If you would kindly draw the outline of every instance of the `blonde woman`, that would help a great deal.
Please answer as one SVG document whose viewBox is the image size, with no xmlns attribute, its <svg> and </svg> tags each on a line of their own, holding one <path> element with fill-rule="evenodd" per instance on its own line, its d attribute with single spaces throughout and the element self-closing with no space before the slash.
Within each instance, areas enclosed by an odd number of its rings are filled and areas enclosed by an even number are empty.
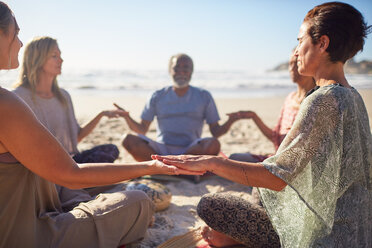
<svg viewBox="0 0 372 248">
<path fill-rule="evenodd" d="M 24 57 L 18 85 L 14 92 L 24 100 L 31 108 L 39 120 L 57 139 L 63 146 L 73 157 L 75 161 L 79 163 L 98 162 L 112 162 L 118 157 L 119 153 L 118 148 L 112 144 L 101 145 L 80 153 L 76 145 L 93 130 L 103 116 L 111 118 L 116 117 L 119 110 L 103 111 L 81 128 L 76 119 L 71 98 L 68 92 L 58 86 L 57 80 L 57 76 L 61 74 L 62 61 L 61 52 L 55 39 L 48 37 L 38 37 L 31 41 L 25 48 Z"/>
<path fill-rule="evenodd" d="M 118 192 L 110 194 L 101 194 L 90 201 L 81 203 L 74 208 L 68 211 L 63 210 L 56 191 L 55 183 L 71 188 L 80 188 L 111 184 L 145 175 L 158 174 L 176 174 L 189 172 L 155 161 L 127 164 L 93 163 L 89 164 L 77 164 L 59 143 L 37 119 L 28 106 L 15 94 L 0 87 L 0 229 L 0 247 L 117 247 L 143 238 L 154 213 L 154 207 L 151 201 L 143 191 Z M 18 53 L 22 45 L 18 37 L 19 27 L 9 7 L 4 3 L 0 1 L 0 69 L 13 69 L 18 67 Z"/>
</svg>

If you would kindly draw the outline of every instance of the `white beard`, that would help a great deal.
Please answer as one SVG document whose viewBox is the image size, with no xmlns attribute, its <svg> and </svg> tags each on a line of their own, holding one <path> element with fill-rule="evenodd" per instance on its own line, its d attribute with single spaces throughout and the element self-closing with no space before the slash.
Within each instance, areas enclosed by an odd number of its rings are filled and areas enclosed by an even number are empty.
<svg viewBox="0 0 372 248">
<path fill-rule="evenodd" d="M 189 81 L 180 80 L 178 81 L 173 81 L 174 87 L 177 88 L 185 88 L 189 85 Z"/>
</svg>

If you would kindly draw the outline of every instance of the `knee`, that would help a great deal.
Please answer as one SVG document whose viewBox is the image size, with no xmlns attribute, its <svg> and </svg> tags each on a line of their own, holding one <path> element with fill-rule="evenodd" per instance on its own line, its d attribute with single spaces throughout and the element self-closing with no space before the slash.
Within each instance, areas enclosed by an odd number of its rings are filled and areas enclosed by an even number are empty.
<svg viewBox="0 0 372 248">
<path fill-rule="evenodd" d="M 137 136 L 131 134 L 127 134 L 124 138 L 122 142 L 123 147 L 127 150 L 131 150 L 135 143 L 138 138 Z"/>
<path fill-rule="evenodd" d="M 237 154 L 238 153 L 234 153 L 230 155 L 229 158 L 229 159 L 234 160 L 238 160 L 239 155 L 238 157 Z"/>
<path fill-rule="evenodd" d="M 214 137 L 210 139 L 209 145 L 206 149 L 206 154 L 211 155 L 218 155 L 218 154 L 220 151 L 221 145 L 218 139 Z"/>
<path fill-rule="evenodd" d="M 250 154 L 248 153 L 234 153 L 229 156 L 229 159 L 233 160 L 246 162 L 250 162 L 251 159 L 248 158 L 250 158 Z"/>
<path fill-rule="evenodd" d="M 124 192 L 129 202 L 130 200 L 131 204 L 137 204 L 137 206 L 136 208 L 140 210 L 148 213 L 151 215 L 155 213 L 155 205 L 154 203 L 144 191 L 140 190 L 127 190 Z"/>
<path fill-rule="evenodd" d="M 102 149 L 102 151 L 106 153 L 107 154 L 111 155 L 114 159 L 117 159 L 119 155 L 119 150 L 117 146 L 113 144 L 103 144 L 105 145 L 101 145 Z"/>
<path fill-rule="evenodd" d="M 255 163 L 260 161 L 259 160 L 253 156 L 252 155 L 252 154 L 248 152 L 246 153 L 234 153 L 229 156 L 229 160 L 230 159 L 238 161 L 247 162 L 251 162 Z"/>
<path fill-rule="evenodd" d="M 210 218 L 212 214 L 213 216 L 213 211 L 211 211 L 212 205 L 213 207 L 213 202 L 215 202 L 215 194 L 211 193 L 210 194 L 206 194 L 202 196 L 197 206 L 197 213 L 200 218 L 206 222 L 209 216 Z"/>
</svg>

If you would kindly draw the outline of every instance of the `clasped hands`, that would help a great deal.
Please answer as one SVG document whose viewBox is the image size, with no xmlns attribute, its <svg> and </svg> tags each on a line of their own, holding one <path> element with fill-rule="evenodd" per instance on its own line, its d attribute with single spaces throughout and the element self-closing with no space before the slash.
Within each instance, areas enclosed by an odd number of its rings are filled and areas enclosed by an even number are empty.
<svg viewBox="0 0 372 248">
<path fill-rule="evenodd" d="M 237 112 L 229 113 L 226 115 L 230 118 L 229 119 L 236 121 L 234 120 L 245 119 L 250 119 L 255 118 L 256 114 L 255 112 L 251 111 L 239 111 Z"/>
</svg>

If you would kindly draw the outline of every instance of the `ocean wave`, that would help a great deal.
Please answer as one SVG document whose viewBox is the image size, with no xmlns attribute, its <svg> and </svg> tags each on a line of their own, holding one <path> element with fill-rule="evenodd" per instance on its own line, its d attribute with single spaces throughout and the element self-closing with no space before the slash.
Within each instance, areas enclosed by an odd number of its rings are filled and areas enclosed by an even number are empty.
<svg viewBox="0 0 372 248">
<path fill-rule="evenodd" d="M 76 70 L 66 71 L 58 78 L 60 86 L 68 90 L 93 91 L 97 91 L 109 93 L 118 92 L 122 94 L 137 92 L 147 93 L 171 84 L 171 80 L 166 71 L 140 71 L 118 70 Z M 254 93 L 255 94 L 275 94 L 275 92 L 286 92 L 295 89 L 295 85 L 290 79 L 288 72 L 268 72 L 256 75 L 243 71 L 196 71 L 193 75 L 191 84 L 195 86 L 203 88 L 220 95 L 245 95 Z M 346 75 L 350 84 L 358 89 L 372 89 L 372 76 L 361 74 Z M 2 86 L 10 89 L 18 77 L 19 69 L 10 71 L 2 71 L 0 75 Z"/>
</svg>

